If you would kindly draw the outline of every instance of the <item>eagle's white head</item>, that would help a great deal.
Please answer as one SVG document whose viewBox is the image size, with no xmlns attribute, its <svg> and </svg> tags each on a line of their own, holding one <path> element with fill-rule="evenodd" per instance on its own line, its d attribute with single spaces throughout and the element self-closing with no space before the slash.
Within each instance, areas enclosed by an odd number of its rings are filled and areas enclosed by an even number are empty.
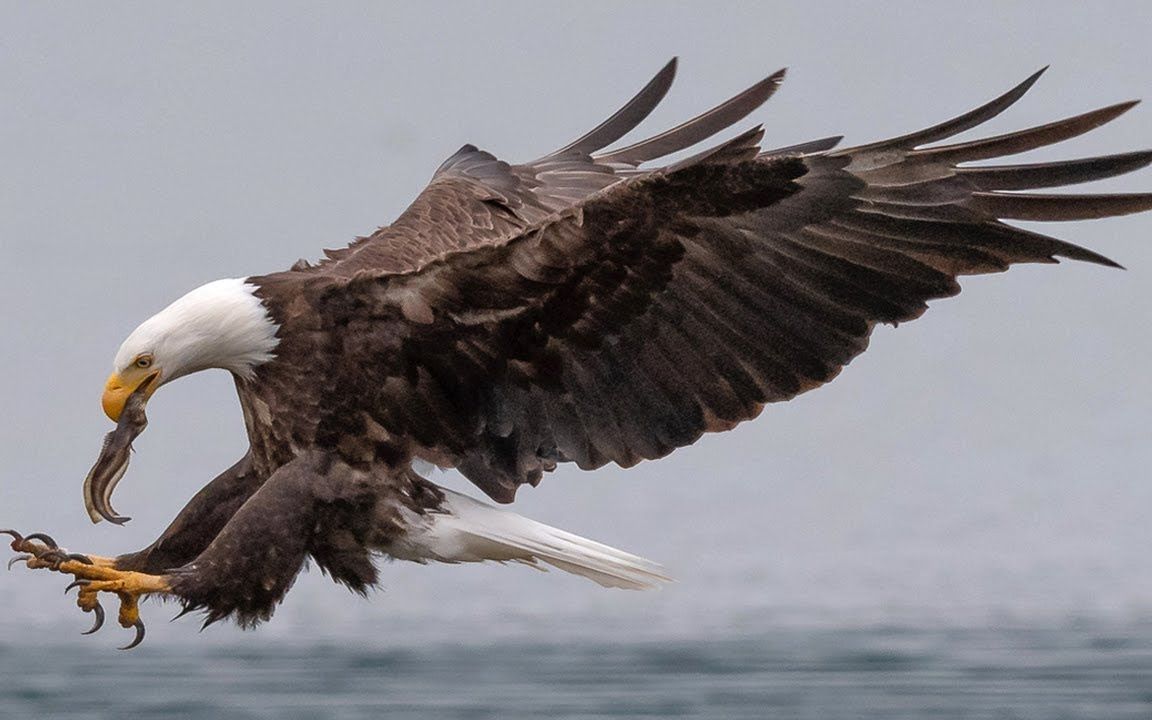
<svg viewBox="0 0 1152 720">
<path fill-rule="evenodd" d="M 272 359 L 278 341 L 276 334 L 278 327 L 269 315 L 267 309 L 255 294 L 256 287 L 245 278 L 216 280 L 193 290 L 144 322 L 129 335 L 117 352 L 112 373 L 105 387 L 102 403 L 105 413 L 114 421 L 118 420 L 128 398 L 146 380 L 153 379 L 147 390 L 149 396 L 159 386 L 188 374 L 211 368 L 222 368 L 242 377 L 250 377 L 257 366 Z"/>
</svg>

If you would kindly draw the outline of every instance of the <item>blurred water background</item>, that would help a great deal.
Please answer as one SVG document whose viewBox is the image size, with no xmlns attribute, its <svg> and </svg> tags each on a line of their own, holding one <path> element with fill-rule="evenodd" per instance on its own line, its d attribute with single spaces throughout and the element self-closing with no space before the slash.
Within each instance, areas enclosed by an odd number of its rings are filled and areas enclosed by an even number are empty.
<svg viewBox="0 0 1152 720">
<path fill-rule="evenodd" d="M 303 575 L 272 622 L 248 634 L 223 625 L 198 633 L 195 618 L 166 624 L 175 607 L 144 606 L 150 636 L 137 651 L 117 652 L 130 635 L 114 626 L 82 639 L 90 619 L 59 594 L 66 581 L 21 570 L 0 574 L 0 718 L 592 718 L 596 717 L 1108 719 L 1152 717 L 1152 442 L 1152 322 L 1152 216 L 1039 228 L 1115 257 L 1129 272 L 1067 264 L 966 280 L 961 298 L 935 303 L 924 320 L 875 333 L 871 348 L 829 386 L 657 463 L 585 474 L 564 469 L 519 497 L 521 513 L 664 562 L 677 582 L 656 593 L 611 592 L 567 575 L 501 567 L 384 567 L 383 590 L 362 601 L 313 572 Z M 658 129 L 691 116 L 786 64 L 792 69 L 781 91 L 755 117 L 776 145 L 846 132 L 851 144 L 920 128 L 980 104 L 1049 62 L 1054 67 L 1018 106 L 977 132 L 1000 133 L 1152 93 L 1148 3 L 767 3 L 394 4 L 382 3 L 0 3 L 0 330 L 5 412 L 0 413 L 0 526 L 49 531 L 74 550 L 113 554 L 149 543 L 196 490 L 244 452 L 241 420 L 227 376 L 203 373 L 158 393 L 116 506 L 135 519 L 123 529 L 88 523 L 79 485 L 108 427 L 97 402 L 116 345 L 139 321 L 188 289 L 214 278 L 270 271 L 369 231 L 401 211 L 447 155 L 468 141 L 509 159 L 537 157 L 601 121 L 674 54 L 683 58 L 677 86 L 647 127 Z M 1150 147 L 1149 109 L 1140 107 L 1098 132 L 1021 158 L 1033 162 Z M 1148 172 L 1096 184 L 1097 192 L 1152 189 Z"/>
<path fill-rule="evenodd" d="M 956 718 L 1055 720 L 1070 718 L 1147 718 L 1152 704 L 1152 627 L 1111 627 L 1075 623 L 1061 628 L 934 629 L 889 627 L 838 629 L 755 629 L 729 637 L 702 637 L 678 640 L 582 639 L 564 643 L 526 640 L 485 643 L 442 641 L 417 646 L 331 641 L 261 641 L 223 646 L 150 646 L 128 654 L 62 643 L 0 646 L 0 668 L 5 678 L 0 694 L 4 717 L 132 718 L 194 720 L 211 718 L 454 719 L 499 718 L 802 718 L 814 720 Z"/>
</svg>

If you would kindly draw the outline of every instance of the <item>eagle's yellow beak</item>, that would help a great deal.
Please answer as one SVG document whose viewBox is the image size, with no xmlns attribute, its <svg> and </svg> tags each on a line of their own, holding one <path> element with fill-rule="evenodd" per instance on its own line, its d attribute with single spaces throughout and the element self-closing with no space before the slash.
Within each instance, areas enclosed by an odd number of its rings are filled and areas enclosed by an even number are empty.
<svg viewBox="0 0 1152 720">
<path fill-rule="evenodd" d="M 112 372 L 106 383 L 102 399 L 102 407 L 107 416 L 115 422 L 119 420 L 129 396 L 146 381 L 155 378 L 161 373 L 157 370 L 132 367 L 123 374 Z M 157 387 L 157 383 L 153 382 L 144 390 L 146 399 L 151 396 Z"/>
</svg>

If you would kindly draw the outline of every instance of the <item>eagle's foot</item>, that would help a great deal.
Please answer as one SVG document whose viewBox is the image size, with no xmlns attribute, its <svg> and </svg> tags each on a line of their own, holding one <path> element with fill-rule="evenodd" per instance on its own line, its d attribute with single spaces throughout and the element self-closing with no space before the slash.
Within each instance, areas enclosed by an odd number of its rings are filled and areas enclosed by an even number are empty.
<svg viewBox="0 0 1152 720">
<path fill-rule="evenodd" d="M 79 588 L 78 606 L 85 612 L 95 613 L 94 626 L 83 634 L 91 634 L 100 629 L 105 621 L 105 612 L 98 599 L 99 592 L 115 593 L 120 601 L 119 622 L 122 627 L 136 629 L 136 638 L 122 649 L 132 649 L 144 639 L 145 627 L 139 613 L 139 598 L 146 595 L 167 593 L 170 589 L 166 577 L 116 569 L 114 559 L 71 553 L 57 544 L 53 538 L 42 533 L 35 533 L 25 536 L 13 530 L 0 530 L 14 538 L 11 547 L 19 554 L 8 565 L 22 560 L 31 569 L 48 569 L 72 575 L 76 579 L 65 588 L 65 593 L 74 588 Z"/>
</svg>

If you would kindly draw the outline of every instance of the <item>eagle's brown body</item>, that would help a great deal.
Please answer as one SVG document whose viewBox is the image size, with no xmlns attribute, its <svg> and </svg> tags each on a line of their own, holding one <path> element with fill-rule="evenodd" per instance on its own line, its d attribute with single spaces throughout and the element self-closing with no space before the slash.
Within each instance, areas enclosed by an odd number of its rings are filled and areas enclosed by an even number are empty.
<svg viewBox="0 0 1152 720">
<path fill-rule="evenodd" d="M 837 151 L 835 138 L 764 153 L 758 128 L 665 167 L 645 165 L 712 137 L 763 104 L 783 76 L 778 73 L 692 122 L 619 150 L 603 151 L 645 119 L 672 82 L 671 64 L 626 106 L 579 141 L 529 164 L 509 165 L 468 145 L 446 162 L 424 192 L 396 222 L 313 265 L 301 262 L 288 271 L 248 279 L 277 328 L 275 358 L 236 380 L 251 443 L 248 455 L 199 494 L 153 547 L 118 559 L 117 567 L 170 575 L 172 592 L 213 620 L 233 614 L 244 623 L 267 617 L 309 555 L 337 579 L 360 591 L 376 581 L 370 551 L 401 553 L 416 522 L 448 512 L 444 491 L 411 470 L 413 459 L 457 468 L 495 501 L 511 503 L 518 488 L 566 461 L 587 468 L 652 459 L 757 415 L 766 403 L 784 401 L 827 382 L 866 347 L 873 326 L 918 318 L 930 300 L 958 293 L 957 277 L 1062 257 L 1115 265 L 1092 251 L 1006 224 L 1002 220 L 1075 220 L 1138 212 L 1152 207 L 1150 195 L 1051 195 L 1013 192 L 1078 183 L 1128 172 L 1152 161 L 1148 152 L 1038 165 L 962 165 L 1046 146 L 1091 130 L 1131 108 L 1129 102 L 1020 132 L 952 145 L 933 145 L 996 116 L 1023 95 L 1039 74 L 989 104 L 933 128 L 876 144 Z"/>
</svg>

